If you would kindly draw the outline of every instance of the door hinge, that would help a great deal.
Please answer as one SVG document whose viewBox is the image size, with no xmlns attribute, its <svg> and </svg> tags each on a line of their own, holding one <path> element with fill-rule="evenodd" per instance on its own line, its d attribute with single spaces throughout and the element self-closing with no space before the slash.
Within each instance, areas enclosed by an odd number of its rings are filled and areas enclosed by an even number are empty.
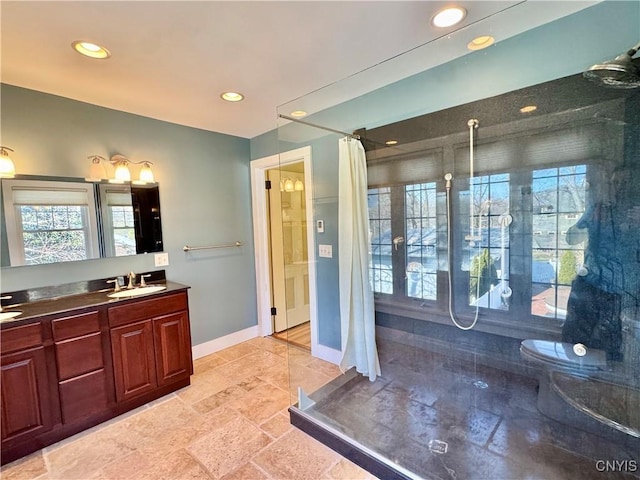
<svg viewBox="0 0 640 480">
<path fill-rule="evenodd" d="M 272 188 L 271 183 L 271 181 L 270 180 L 266 180 L 265 183 L 265 189 L 270 190 Z"/>
<path fill-rule="evenodd" d="M 273 316 L 277 315 L 277 311 L 276 307 L 271 307 L 271 315 Z"/>
</svg>

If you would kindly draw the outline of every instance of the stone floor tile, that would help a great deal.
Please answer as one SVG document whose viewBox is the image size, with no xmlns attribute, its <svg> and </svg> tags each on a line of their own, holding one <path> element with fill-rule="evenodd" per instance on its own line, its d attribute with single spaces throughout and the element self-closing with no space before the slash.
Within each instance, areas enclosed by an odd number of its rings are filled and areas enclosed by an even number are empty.
<svg viewBox="0 0 640 480">
<path fill-rule="evenodd" d="M 253 464 L 249 462 L 243 465 L 239 468 L 223 476 L 221 480 L 269 480 L 270 478 L 263 472 L 257 467 Z"/>
<path fill-rule="evenodd" d="M 291 424 L 288 415 L 281 412 L 274 416 L 264 422 L 260 426 L 260 428 L 269 435 L 274 438 L 278 438 L 290 431 L 294 428 Z"/>
<path fill-rule="evenodd" d="M 261 424 L 284 408 L 289 404 L 289 396 L 287 392 L 280 389 L 269 384 L 263 384 L 235 400 L 229 402 L 228 406 L 238 411 L 248 419 L 257 424 Z"/>
<path fill-rule="evenodd" d="M 211 476 L 217 479 L 237 469 L 246 463 L 260 450 L 270 443 L 271 439 L 257 427 L 244 418 L 237 418 L 192 443 L 186 450 L 204 466 L 205 466 Z"/>
<path fill-rule="evenodd" d="M 253 462 L 274 478 L 279 479 L 312 480 L 318 480 L 329 467 L 340 458 L 339 454 L 300 431 L 295 429 L 274 442 L 253 458 Z"/>
<path fill-rule="evenodd" d="M 354 463 L 342 457 L 335 465 L 330 468 L 323 478 L 329 480 L 373 480 L 377 478 Z"/>
<path fill-rule="evenodd" d="M 47 470 L 42 452 L 43 451 L 38 451 L 38 452 L 3 466 L 1 472 L 0 477 L 3 480 L 29 480 L 46 474 Z"/>
</svg>

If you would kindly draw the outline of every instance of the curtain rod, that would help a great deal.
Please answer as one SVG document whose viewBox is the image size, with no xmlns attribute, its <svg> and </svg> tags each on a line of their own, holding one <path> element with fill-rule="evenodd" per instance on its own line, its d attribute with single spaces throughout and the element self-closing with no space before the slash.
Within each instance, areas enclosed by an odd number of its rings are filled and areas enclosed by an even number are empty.
<svg viewBox="0 0 640 480">
<path fill-rule="evenodd" d="M 308 122 L 281 114 L 278 114 L 278 117 L 291 121 L 303 124 L 309 126 L 317 128 L 339 134 L 344 135 L 348 137 L 360 140 L 360 136 L 356 134 L 344 132 L 339 130 L 334 129 L 322 126 Z"/>
</svg>

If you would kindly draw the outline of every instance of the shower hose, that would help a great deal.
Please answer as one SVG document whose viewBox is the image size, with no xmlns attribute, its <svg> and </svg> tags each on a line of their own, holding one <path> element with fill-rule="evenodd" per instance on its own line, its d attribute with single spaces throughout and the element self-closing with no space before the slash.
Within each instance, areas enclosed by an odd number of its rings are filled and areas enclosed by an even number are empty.
<svg viewBox="0 0 640 480">
<path fill-rule="evenodd" d="M 448 287 L 449 291 L 448 306 L 450 318 L 455 326 L 462 330 L 472 330 L 478 322 L 479 308 L 480 278 L 477 279 L 476 286 L 476 302 L 474 318 L 473 322 L 467 326 L 462 325 L 455 317 L 453 310 L 453 290 L 451 269 L 453 264 L 452 249 L 451 202 L 451 186 L 452 174 L 448 172 L 445 176 L 447 219 L 447 250 L 448 272 Z M 474 129 L 478 127 L 478 121 L 471 118 L 468 122 L 470 141 L 470 164 L 469 183 L 470 193 L 469 197 L 470 213 L 470 244 L 475 241 L 473 221 L 473 196 L 474 190 L 473 186 L 474 172 L 474 153 L 473 149 Z M 479 221 L 478 230 L 478 248 L 480 248 L 481 240 L 482 223 Z M 471 262 L 469 267 L 471 273 Z M 480 275 L 480 270 L 477 275 Z"/>
</svg>

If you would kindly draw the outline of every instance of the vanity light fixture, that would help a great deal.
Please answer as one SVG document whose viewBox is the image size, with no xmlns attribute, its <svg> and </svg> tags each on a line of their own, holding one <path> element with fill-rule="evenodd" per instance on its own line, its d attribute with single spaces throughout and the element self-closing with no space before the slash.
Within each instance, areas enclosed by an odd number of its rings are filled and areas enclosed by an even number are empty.
<svg viewBox="0 0 640 480">
<path fill-rule="evenodd" d="M 244 95 L 240 93 L 236 92 L 225 92 L 220 95 L 223 100 L 230 102 L 238 102 L 243 100 L 244 99 Z"/>
<path fill-rule="evenodd" d="M 467 48 L 472 51 L 479 50 L 486 48 L 494 44 L 495 40 L 493 36 L 485 35 L 483 36 L 479 36 L 475 38 L 468 43 Z"/>
<path fill-rule="evenodd" d="M 0 146 L 0 177 L 5 178 L 13 178 L 15 175 L 15 166 L 12 160 L 9 155 L 9 152 L 13 152 L 12 148 Z"/>
<path fill-rule="evenodd" d="M 85 178 L 86 181 L 91 182 L 99 182 L 107 178 L 106 170 L 102 164 L 102 161 L 107 161 L 104 157 L 97 155 L 93 155 L 88 157 L 92 161 L 89 173 L 89 176 Z"/>
<path fill-rule="evenodd" d="M 111 53 L 105 48 L 99 45 L 95 44 L 91 42 L 83 41 L 74 41 L 71 45 L 74 50 L 79 53 L 85 56 L 96 59 L 106 59 L 110 57 Z"/>
<path fill-rule="evenodd" d="M 294 180 L 288 177 L 286 177 L 280 180 L 280 191 L 290 193 L 296 191 L 304 191 L 304 183 L 299 179 Z"/>
<path fill-rule="evenodd" d="M 431 23 L 436 27 L 443 28 L 452 26 L 457 24 L 462 21 L 465 17 L 467 12 L 464 8 L 460 7 L 448 7 L 436 13 L 432 18 Z"/>
</svg>

